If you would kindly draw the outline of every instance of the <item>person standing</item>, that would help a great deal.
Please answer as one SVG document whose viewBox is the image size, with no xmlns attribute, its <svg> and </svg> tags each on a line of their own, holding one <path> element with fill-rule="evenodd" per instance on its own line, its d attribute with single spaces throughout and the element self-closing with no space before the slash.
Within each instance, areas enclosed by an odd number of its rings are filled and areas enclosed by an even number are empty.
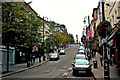
<svg viewBox="0 0 120 80">
<path fill-rule="evenodd" d="M 91 55 L 89 51 L 88 53 L 88 61 L 92 60 L 91 59 Z"/>
<path fill-rule="evenodd" d="M 102 60 L 103 62 L 103 57 L 104 56 L 100 55 L 100 63 L 102 67 L 103 65 Z"/>
<path fill-rule="evenodd" d="M 32 59 L 33 59 L 33 63 L 35 63 L 35 56 L 36 58 L 35 54 L 33 54 Z"/>
<path fill-rule="evenodd" d="M 41 62 L 41 53 L 39 53 L 39 62 Z"/>
</svg>

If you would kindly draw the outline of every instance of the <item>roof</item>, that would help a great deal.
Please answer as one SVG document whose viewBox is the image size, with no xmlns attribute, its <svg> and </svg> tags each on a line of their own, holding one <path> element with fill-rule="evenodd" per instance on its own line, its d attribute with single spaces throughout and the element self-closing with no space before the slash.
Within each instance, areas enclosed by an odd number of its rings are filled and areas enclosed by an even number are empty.
<svg viewBox="0 0 120 80">
<path fill-rule="evenodd" d="M 83 54 L 76 54 L 76 56 L 86 56 Z"/>
</svg>

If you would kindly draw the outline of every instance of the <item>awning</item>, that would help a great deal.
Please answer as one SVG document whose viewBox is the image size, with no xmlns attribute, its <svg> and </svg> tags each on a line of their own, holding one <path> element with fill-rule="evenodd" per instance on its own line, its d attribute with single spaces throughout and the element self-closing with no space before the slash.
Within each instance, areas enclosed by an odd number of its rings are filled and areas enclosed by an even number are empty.
<svg viewBox="0 0 120 80">
<path fill-rule="evenodd" d="M 108 42 L 115 38 L 116 34 L 119 34 L 120 32 L 120 20 L 117 24 L 118 29 L 114 32 L 113 33 L 107 40 Z"/>
</svg>

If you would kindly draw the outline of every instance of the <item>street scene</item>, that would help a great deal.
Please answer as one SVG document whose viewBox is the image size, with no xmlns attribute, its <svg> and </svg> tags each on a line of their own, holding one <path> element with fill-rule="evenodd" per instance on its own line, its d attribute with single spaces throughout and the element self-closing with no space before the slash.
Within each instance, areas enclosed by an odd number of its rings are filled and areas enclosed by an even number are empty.
<svg viewBox="0 0 120 80">
<path fill-rule="evenodd" d="M 95 0 L 89 2 L 76 0 L 76 1 L 70 0 L 72 1 L 61 1 L 63 0 L 57 1 L 53 0 L 49 1 L 43 0 L 12 0 L 14 1 L 6 0 L 2 0 L 0 3 L 0 41 L 0 79 L 5 80 L 37 80 L 35 79 L 42 80 L 56 80 L 63 79 L 68 80 L 66 79 L 81 80 L 120 80 L 120 0 Z M 83 4 L 89 5 L 87 6 L 81 4 Z M 83 6 L 85 6 L 83 11 Z"/>
</svg>

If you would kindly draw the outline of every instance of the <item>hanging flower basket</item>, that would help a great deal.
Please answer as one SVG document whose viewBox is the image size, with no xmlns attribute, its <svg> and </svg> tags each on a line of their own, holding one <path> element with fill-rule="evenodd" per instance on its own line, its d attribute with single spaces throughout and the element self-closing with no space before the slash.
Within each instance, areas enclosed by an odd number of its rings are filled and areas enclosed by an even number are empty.
<svg viewBox="0 0 120 80">
<path fill-rule="evenodd" d="M 111 26 L 110 22 L 106 21 L 102 21 L 97 27 L 97 34 L 100 36 L 104 37 L 108 34 L 109 34 L 111 30 Z"/>
</svg>

